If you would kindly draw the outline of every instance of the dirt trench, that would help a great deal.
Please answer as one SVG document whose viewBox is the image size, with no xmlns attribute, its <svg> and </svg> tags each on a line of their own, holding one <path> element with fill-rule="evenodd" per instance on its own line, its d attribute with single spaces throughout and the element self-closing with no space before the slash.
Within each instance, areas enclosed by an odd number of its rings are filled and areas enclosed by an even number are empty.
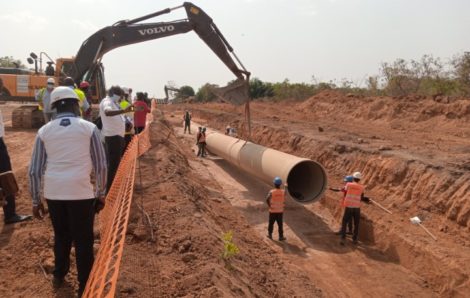
<svg viewBox="0 0 470 298">
<path fill-rule="evenodd" d="M 372 247 L 386 259 L 406 268 L 420 277 L 424 285 L 444 296 L 465 296 L 470 289 L 469 269 L 466 265 L 470 260 L 470 242 L 468 230 L 469 206 L 467 194 L 470 186 L 467 172 L 452 167 L 448 168 L 437 166 L 412 150 L 400 150 L 399 143 L 396 150 L 379 150 L 387 138 L 374 133 L 377 143 L 370 146 L 369 139 L 373 142 L 375 138 L 365 138 L 365 143 L 355 141 L 363 135 L 352 137 L 349 133 L 349 141 L 342 134 L 324 136 L 316 130 L 318 122 L 299 127 L 296 122 L 283 120 L 280 115 L 289 115 L 292 110 L 286 107 L 280 114 L 272 113 L 277 108 L 266 104 L 260 104 L 262 111 L 252 109 L 253 114 L 259 116 L 253 123 L 252 140 L 256 143 L 292 154 L 317 160 L 328 170 L 330 185 L 339 186 L 344 175 L 360 169 L 364 172 L 368 195 L 394 212 L 391 216 L 372 206 L 364 206 L 363 222 L 360 240 L 367 245 Z M 190 108 L 195 119 L 208 126 L 223 130 L 228 123 L 237 126 L 239 132 L 243 133 L 243 116 L 239 109 L 231 107 L 220 109 L 220 105 L 205 105 L 184 106 Z M 328 192 L 319 205 L 332 213 L 336 223 L 340 221 L 341 213 L 337 196 Z M 417 215 L 422 219 L 424 223 L 438 238 L 437 243 L 418 227 L 410 224 L 409 218 Z M 338 131 L 338 128 L 321 123 L 328 131 Z M 168 112 L 172 113 L 184 107 L 168 107 Z M 267 120 L 264 111 L 271 111 L 271 116 Z M 274 122 L 271 117 L 277 117 Z"/>
</svg>

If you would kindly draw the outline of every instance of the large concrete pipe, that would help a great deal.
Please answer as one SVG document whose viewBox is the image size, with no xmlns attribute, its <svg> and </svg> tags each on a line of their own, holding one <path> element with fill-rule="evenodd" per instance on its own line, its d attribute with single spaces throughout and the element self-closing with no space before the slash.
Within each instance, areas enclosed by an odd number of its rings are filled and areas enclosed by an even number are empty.
<svg viewBox="0 0 470 298">
<path fill-rule="evenodd" d="M 207 135 L 206 139 L 207 149 L 211 152 L 223 158 L 239 168 L 271 185 L 274 177 L 279 176 L 286 182 L 288 191 L 292 198 L 298 202 L 305 203 L 319 200 L 326 188 L 327 182 L 327 176 L 323 167 L 318 163 L 309 159 L 301 158 L 239 139 L 218 133 L 212 132 Z"/>
</svg>

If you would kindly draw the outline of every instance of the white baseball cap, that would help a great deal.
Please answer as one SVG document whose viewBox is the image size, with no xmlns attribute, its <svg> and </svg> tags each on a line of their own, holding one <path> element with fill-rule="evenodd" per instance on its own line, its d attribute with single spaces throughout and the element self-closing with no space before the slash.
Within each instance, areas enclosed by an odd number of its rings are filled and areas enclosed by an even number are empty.
<svg viewBox="0 0 470 298">
<path fill-rule="evenodd" d="M 55 79 L 53 78 L 48 78 L 47 81 L 48 84 L 55 84 Z"/>
</svg>

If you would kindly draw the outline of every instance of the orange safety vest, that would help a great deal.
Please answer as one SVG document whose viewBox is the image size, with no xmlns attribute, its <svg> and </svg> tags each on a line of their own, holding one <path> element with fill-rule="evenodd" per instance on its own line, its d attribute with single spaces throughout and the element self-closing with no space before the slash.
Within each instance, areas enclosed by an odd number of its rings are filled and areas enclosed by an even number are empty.
<svg viewBox="0 0 470 298">
<path fill-rule="evenodd" d="M 202 143 L 206 141 L 206 138 L 205 133 L 201 133 L 200 137 L 199 138 L 199 143 Z"/>
<path fill-rule="evenodd" d="M 344 206 L 348 208 L 360 208 L 361 202 L 361 195 L 363 194 L 364 190 L 364 186 L 359 184 L 355 182 L 351 182 L 346 184 L 345 189 L 346 187 L 346 194 L 344 198 Z"/>
<path fill-rule="evenodd" d="M 270 191 L 271 195 L 269 212 L 272 213 L 283 213 L 284 209 L 285 197 L 285 190 L 281 189 L 274 189 Z"/>
</svg>

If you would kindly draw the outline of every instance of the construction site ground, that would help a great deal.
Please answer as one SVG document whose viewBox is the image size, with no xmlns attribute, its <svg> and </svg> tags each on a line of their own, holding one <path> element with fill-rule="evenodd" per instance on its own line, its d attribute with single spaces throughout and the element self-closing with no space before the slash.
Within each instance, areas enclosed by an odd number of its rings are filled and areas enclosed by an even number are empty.
<svg viewBox="0 0 470 298">
<path fill-rule="evenodd" d="M 390 215 L 374 205 L 363 205 L 358 245 L 353 245 L 349 237 L 345 246 L 340 246 L 337 232 L 341 218 L 340 193 L 327 192 L 319 202 L 302 205 L 288 199 L 285 214 L 286 243 L 266 238 L 268 213 L 264 198 L 270 186 L 247 175 L 217 156 L 210 154 L 205 158 L 196 158 L 196 123 L 221 131 L 228 125 L 236 127 L 241 137 L 247 138 L 243 108 L 221 103 L 159 106 L 150 129 L 152 148 L 138 162 L 134 199 L 118 284 L 118 297 L 440 297 L 467 297 L 470 290 L 470 204 L 468 196 L 470 192 L 470 100 L 440 98 L 436 100 L 414 96 L 403 98 L 366 98 L 325 91 L 305 101 L 255 102 L 251 103 L 252 141 L 261 145 L 320 162 L 328 172 L 328 187 L 340 187 L 344 176 L 358 170 L 363 172 L 366 194 L 394 213 Z M 53 262 L 52 245 L 53 241 L 50 220 L 46 218 L 10 226 L 1 225 L 0 244 L 0 297 L 72 297 L 77 286 L 75 268 L 67 278 L 68 286 L 54 293 L 50 283 Z M 31 204 L 27 189 L 27 173 L 35 131 L 11 129 L 10 113 L 18 104 L 0 105 L 6 124 L 6 142 L 21 190 L 17 199 L 19 213 L 31 213 Z M 241 252 L 229 260 L 223 260 L 222 233 L 233 230 L 233 241 Z M 183 133 L 182 114 L 188 108 L 193 116 L 192 134 Z M 421 227 L 411 224 L 409 218 L 418 215 L 426 228 L 438 238 L 436 242 Z M 99 215 L 96 220 L 98 230 L 100 222 Z"/>
</svg>

